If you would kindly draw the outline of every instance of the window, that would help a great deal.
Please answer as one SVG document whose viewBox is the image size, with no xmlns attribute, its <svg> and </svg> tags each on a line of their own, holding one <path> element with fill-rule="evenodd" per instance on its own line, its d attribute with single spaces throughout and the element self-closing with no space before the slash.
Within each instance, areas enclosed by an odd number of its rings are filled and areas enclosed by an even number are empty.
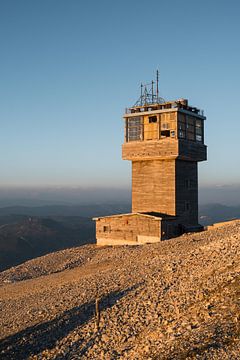
<svg viewBox="0 0 240 360">
<path fill-rule="evenodd" d="M 178 137 L 182 139 L 185 139 L 186 137 L 186 120 L 184 115 L 180 114 L 179 113 L 178 126 Z"/>
<path fill-rule="evenodd" d="M 170 130 L 165 130 L 161 131 L 161 136 L 164 137 L 170 137 Z"/>
<path fill-rule="evenodd" d="M 193 117 L 189 116 L 187 116 L 186 127 L 187 135 L 187 139 L 190 140 L 195 141 L 195 119 Z"/>
<path fill-rule="evenodd" d="M 185 132 L 186 131 L 179 130 L 179 138 L 183 138 L 184 139 L 186 137 Z"/>
<path fill-rule="evenodd" d="M 181 139 L 185 139 L 198 142 L 203 143 L 203 121 L 200 119 L 196 118 L 192 116 L 186 116 L 186 119 L 181 113 L 178 119 L 178 137 Z"/>
<path fill-rule="evenodd" d="M 196 132 L 196 141 L 199 142 L 203 142 L 203 131 L 202 120 L 196 120 L 195 130 Z"/>
<path fill-rule="evenodd" d="M 149 118 L 149 123 L 157 123 L 157 116 L 149 116 L 149 117 L 148 120 Z"/>
<path fill-rule="evenodd" d="M 110 226 L 103 226 L 103 232 L 109 232 L 110 230 Z"/>
<path fill-rule="evenodd" d="M 142 140 L 142 116 L 135 116 L 137 117 L 128 118 L 127 121 L 127 141 L 133 141 Z"/>
<path fill-rule="evenodd" d="M 166 122 L 162 122 L 161 125 L 161 137 L 170 137 L 170 124 Z"/>
</svg>

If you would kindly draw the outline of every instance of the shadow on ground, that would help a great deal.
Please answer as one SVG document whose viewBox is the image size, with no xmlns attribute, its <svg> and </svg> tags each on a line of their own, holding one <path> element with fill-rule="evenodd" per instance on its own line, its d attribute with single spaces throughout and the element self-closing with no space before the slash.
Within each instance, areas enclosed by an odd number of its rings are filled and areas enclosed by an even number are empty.
<svg viewBox="0 0 240 360">
<path fill-rule="evenodd" d="M 56 342 L 64 338 L 72 331 L 76 328 L 88 322 L 95 314 L 95 301 L 92 301 L 66 311 L 54 319 L 46 322 L 29 327 L 0 341 L 0 359 L 11 359 L 22 360 L 26 359 L 31 355 L 35 355 L 46 349 L 51 349 L 55 347 Z M 111 307 L 120 299 L 139 286 L 137 285 L 118 292 L 112 292 L 100 300 L 100 310 L 104 310 Z M 82 349 L 83 354 L 87 349 Z"/>
</svg>

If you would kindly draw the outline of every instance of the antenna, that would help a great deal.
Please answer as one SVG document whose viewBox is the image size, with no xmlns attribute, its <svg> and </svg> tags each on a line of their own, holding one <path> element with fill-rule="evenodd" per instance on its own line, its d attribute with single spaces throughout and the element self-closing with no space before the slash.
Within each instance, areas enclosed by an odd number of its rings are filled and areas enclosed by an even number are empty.
<svg viewBox="0 0 240 360">
<path fill-rule="evenodd" d="M 154 81 L 152 81 L 151 84 L 152 100 L 152 103 L 154 103 Z"/>
<path fill-rule="evenodd" d="M 140 97 L 134 105 L 134 107 L 137 106 L 157 105 L 157 104 L 164 103 L 165 101 L 163 98 L 159 97 L 159 72 L 157 69 L 156 74 L 156 89 L 155 86 L 155 81 L 152 80 L 151 83 L 143 84 L 142 82 L 140 88 L 141 89 L 141 93 Z"/>
<path fill-rule="evenodd" d="M 145 85 L 144 92 L 144 105 L 146 105 L 148 101 L 148 94 L 147 85 Z"/>
</svg>

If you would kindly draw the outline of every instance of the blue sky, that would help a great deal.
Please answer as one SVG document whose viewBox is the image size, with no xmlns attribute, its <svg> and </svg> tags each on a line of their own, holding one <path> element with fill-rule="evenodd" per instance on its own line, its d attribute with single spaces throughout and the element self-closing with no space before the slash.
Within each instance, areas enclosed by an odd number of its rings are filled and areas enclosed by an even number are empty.
<svg viewBox="0 0 240 360">
<path fill-rule="evenodd" d="M 23 186 L 97 186 L 126 187 L 130 185 L 131 173 L 130 163 L 121 159 L 121 144 L 123 140 L 123 124 L 122 117 L 125 107 L 133 105 L 139 95 L 139 84 L 154 79 L 156 69 L 160 69 L 160 95 L 166 99 L 188 98 L 190 103 L 204 110 L 207 117 L 205 131 L 208 148 L 208 161 L 199 165 L 200 186 L 240 184 L 240 115 L 239 111 L 240 93 L 240 24 L 239 19 L 240 1 L 140 1 L 121 1 L 43 0 L 39 1 L 25 0 L 0 0 L 0 115 L 1 127 L 0 136 L 1 170 L 0 185 Z"/>
</svg>

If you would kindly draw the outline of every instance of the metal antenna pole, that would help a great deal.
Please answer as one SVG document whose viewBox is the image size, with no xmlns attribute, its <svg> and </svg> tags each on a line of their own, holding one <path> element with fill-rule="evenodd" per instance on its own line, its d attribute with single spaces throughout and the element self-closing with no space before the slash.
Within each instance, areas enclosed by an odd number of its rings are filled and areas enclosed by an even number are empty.
<svg viewBox="0 0 240 360">
<path fill-rule="evenodd" d="M 153 85 L 154 87 L 154 82 L 153 79 L 151 83 L 152 87 L 152 103 L 154 103 L 154 90 Z"/>
<path fill-rule="evenodd" d="M 143 84 L 141 82 L 141 107 L 143 104 L 143 96 L 142 92 L 143 88 Z"/>
<path fill-rule="evenodd" d="M 157 69 L 156 76 L 156 89 L 157 101 L 158 103 L 159 93 L 159 72 Z"/>
<path fill-rule="evenodd" d="M 148 102 L 148 96 L 147 85 L 145 85 L 144 94 L 144 104 L 145 106 Z"/>
</svg>

